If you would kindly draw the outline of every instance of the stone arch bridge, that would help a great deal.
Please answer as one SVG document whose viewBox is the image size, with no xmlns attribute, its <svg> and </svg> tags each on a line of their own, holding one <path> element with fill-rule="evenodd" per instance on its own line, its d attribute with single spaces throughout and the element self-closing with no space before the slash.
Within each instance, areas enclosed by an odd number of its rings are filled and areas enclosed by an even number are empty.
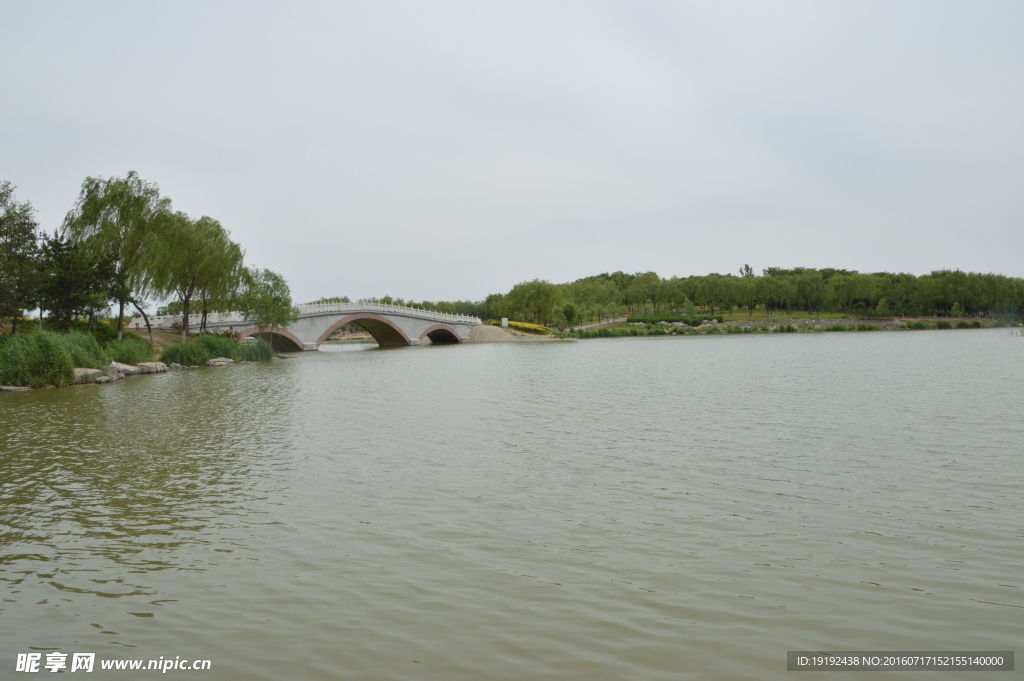
<svg viewBox="0 0 1024 681">
<path fill-rule="evenodd" d="M 297 306 L 299 314 L 296 322 L 282 329 L 274 329 L 271 341 L 275 348 L 288 351 L 316 350 L 332 332 L 353 323 L 357 324 L 371 334 L 381 347 L 396 347 L 426 344 L 459 343 L 468 341 L 470 329 L 482 323 L 479 318 L 438 312 L 409 307 L 376 303 L 357 302 L 349 303 L 306 304 Z M 231 331 L 239 339 L 260 334 L 254 324 L 237 312 L 209 313 L 205 329 L 212 332 Z M 168 329 L 181 320 L 181 315 L 149 317 L 153 328 Z M 189 314 L 190 331 L 194 333 L 198 331 L 202 316 Z M 130 328 L 145 329 L 145 321 L 140 317 L 130 321 Z"/>
</svg>

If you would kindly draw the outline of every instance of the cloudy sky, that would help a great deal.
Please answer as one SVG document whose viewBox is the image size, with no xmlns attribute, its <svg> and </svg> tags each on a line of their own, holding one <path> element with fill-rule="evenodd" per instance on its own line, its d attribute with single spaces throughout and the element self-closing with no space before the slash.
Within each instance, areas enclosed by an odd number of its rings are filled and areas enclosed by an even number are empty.
<svg viewBox="0 0 1024 681">
<path fill-rule="evenodd" d="M 533 277 L 561 282 L 605 271 L 655 271 L 664 276 L 736 271 L 742 264 L 910 271 L 956 268 L 1024 277 L 1024 2 L 636 2 L 174 2 L 6 2 L 0 44 L 0 178 L 13 182 L 51 232 L 73 204 L 84 177 L 122 175 L 131 169 L 160 186 L 180 211 L 218 218 L 246 249 L 248 262 L 283 273 L 298 302 L 333 295 L 475 300 Z"/>
</svg>

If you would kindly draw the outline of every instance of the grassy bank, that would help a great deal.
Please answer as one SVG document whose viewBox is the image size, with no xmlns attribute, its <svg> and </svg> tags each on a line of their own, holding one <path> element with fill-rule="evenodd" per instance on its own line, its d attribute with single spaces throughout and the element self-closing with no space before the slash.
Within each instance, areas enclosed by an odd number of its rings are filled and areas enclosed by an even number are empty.
<svg viewBox="0 0 1024 681">
<path fill-rule="evenodd" d="M 186 366 L 196 366 L 205 364 L 208 360 L 223 357 L 239 362 L 244 361 L 267 361 L 273 357 L 272 346 L 261 338 L 254 342 L 243 343 L 231 338 L 209 334 L 205 334 L 188 341 L 166 348 L 161 355 L 161 361 L 167 364 L 177 363 Z"/>
<path fill-rule="evenodd" d="M 641 336 L 736 334 L 766 333 L 788 333 L 857 332 L 888 330 L 968 329 L 987 328 L 980 320 L 961 320 L 954 323 L 942 319 L 929 321 L 919 320 L 902 321 L 894 319 L 865 321 L 849 320 L 845 323 L 829 323 L 835 320 L 805 319 L 787 319 L 785 323 L 768 323 L 764 320 L 756 322 L 705 324 L 697 326 L 663 324 L 619 323 L 591 330 L 577 330 L 557 335 L 564 338 L 603 338 Z M 992 326 L 1006 325 L 997 323 Z"/>
<path fill-rule="evenodd" d="M 38 388 L 49 385 L 57 387 L 72 385 L 75 380 L 74 368 L 104 368 L 114 361 L 119 363 L 133 365 L 154 360 L 154 352 L 148 341 L 133 333 L 125 332 L 122 339 L 97 340 L 96 335 L 80 331 L 67 333 L 33 330 L 29 332 L 0 336 L 0 385 L 19 386 Z M 174 362 L 187 366 L 200 365 L 215 357 L 227 357 L 237 361 L 268 361 L 273 355 L 272 347 L 266 341 L 260 340 L 254 343 L 242 343 L 232 338 L 210 335 L 203 335 L 186 343 L 171 346 L 162 351 L 161 360 L 168 364 Z"/>
<path fill-rule="evenodd" d="M 146 341 L 132 334 L 125 334 L 121 341 L 112 340 L 102 343 L 92 334 L 78 331 L 69 333 L 57 333 L 43 330 L 12 336 L 8 335 L 0 337 L 0 384 L 16 386 L 41 387 L 47 385 L 62 386 L 74 384 L 74 371 L 75 367 L 100 368 L 109 365 L 112 360 L 128 364 L 135 364 L 153 359 L 152 350 Z"/>
</svg>

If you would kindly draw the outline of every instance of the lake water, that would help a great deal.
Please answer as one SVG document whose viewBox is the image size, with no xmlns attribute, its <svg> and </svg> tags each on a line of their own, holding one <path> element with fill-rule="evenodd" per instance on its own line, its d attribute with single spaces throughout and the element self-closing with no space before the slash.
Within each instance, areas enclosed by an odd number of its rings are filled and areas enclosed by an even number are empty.
<svg viewBox="0 0 1024 681">
<path fill-rule="evenodd" d="M 1024 638 L 1024 342 L 1002 329 L 928 332 L 615 339 L 557 343 L 466 345 L 380 350 L 361 345 L 335 346 L 288 361 L 131 378 L 120 384 L 0 395 L 0 554 L 0 668 L 11 677 L 19 652 L 96 652 L 98 658 L 204 658 L 212 661 L 211 672 L 169 671 L 168 675 L 223 679 L 595 679 L 786 678 L 786 650 L 1013 650 Z"/>
</svg>

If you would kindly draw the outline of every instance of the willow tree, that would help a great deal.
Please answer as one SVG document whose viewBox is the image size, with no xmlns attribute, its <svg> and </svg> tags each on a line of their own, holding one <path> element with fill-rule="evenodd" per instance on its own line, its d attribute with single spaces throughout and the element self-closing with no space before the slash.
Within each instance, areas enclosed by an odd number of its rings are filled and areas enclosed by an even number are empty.
<svg viewBox="0 0 1024 681">
<path fill-rule="evenodd" d="M 217 220 L 204 216 L 194 221 L 185 214 L 179 212 L 168 216 L 160 222 L 158 233 L 159 252 L 151 264 L 151 279 L 154 290 L 167 297 L 173 296 L 180 302 L 182 315 L 181 332 L 182 343 L 186 341 L 190 330 L 189 311 L 195 299 L 235 288 L 241 266 L 241 249 L 228 238 L 226 231 Z"/>
<path fill-rule="evenodd" d="M 207 221 L 208 232 L 207 237 L 208 256 L 205 260 L 197 294 L 201 309 L 200 331 L 206 330 L 207 316 L 212 306 L 223 310 L 233 299 L 237 298 L 244 280 L 244 252 L 240 245 L 230 240 L 229 233 L 217 221 L 203 217 L 200 222 Z"/>
<path fill-rule="evenodd" d="M 162 250 L 159 241 L 160 224 L 170 214 L 170 199 L 160 197 L 158 185 L 144 181 L 132 170 L 125 178 L 112 177 L 107 179 L 89 177 L 84 181 L 76 205 L 67 215 L 63 224 L 64 235 L 99 260 L 109 258 L 114 267 L 112 297 L 118 304 L 117 339 L 122 339 L 125 305 L 131 302 L 139 311 L 144 305 L 142 298 L 150 280 L 150 269 L 157 260 L 154 256 Z"/>
<path fill-rule="evenodd" d="M 297 312 L 293 306 L 289 287 L 282 276 L 267 269 L 253 268 L 244 270 L 244 284 L 237 302 L 238 311 L 255 324 L 261 334 L 268 328 L 272 336 L 275 328 L 287 326 L 297 320 Z"/>
</svg>

